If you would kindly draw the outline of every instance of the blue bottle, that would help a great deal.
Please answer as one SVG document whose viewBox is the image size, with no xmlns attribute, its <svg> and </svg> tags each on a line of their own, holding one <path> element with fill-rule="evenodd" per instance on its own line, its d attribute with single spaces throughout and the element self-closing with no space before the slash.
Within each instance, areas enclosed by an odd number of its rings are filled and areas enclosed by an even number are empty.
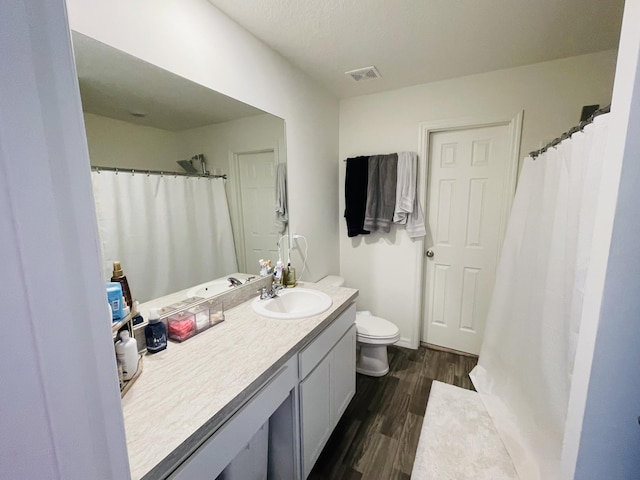
<svg viewBox="0 0 640 480">
<path fill-rule="evenodd" d="M 112 320 L 115 322 L 120 320 L 124 317 L 123 312 L 123 303 L 122 288 L 119 282 L 107 282 L 107 290 L 108 302 L 111 307 L 112 311 Z"/>
</svg>

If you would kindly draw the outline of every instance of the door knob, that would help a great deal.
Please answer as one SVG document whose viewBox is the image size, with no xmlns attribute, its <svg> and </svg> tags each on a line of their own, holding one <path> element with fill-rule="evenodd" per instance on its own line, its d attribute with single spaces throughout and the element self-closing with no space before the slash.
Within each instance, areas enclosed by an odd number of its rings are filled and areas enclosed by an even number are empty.
<svg viewBox="0 0 640 480">
<path fill-rule="evenodd" d="M 426 256 L 429 258 L 433 258 L 434 256 L 434 251 L 430 249 L 426 251 Z"/>
</svg>

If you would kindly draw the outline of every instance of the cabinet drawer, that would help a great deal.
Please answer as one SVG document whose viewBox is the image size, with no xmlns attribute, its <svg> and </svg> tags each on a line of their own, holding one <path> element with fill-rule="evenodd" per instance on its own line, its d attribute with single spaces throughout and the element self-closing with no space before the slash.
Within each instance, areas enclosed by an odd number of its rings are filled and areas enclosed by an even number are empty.
<svg viewBox="0 0 640 480">
<path fill-rule="evenodd" d="M 354 324 L 356 307 L 354 302 L 333 322 L 327 327 L 306 347 L 299 353 L 299 373 L 300 379 L 304 379 L 318 364 L 349 329 Z"/>
</svg>

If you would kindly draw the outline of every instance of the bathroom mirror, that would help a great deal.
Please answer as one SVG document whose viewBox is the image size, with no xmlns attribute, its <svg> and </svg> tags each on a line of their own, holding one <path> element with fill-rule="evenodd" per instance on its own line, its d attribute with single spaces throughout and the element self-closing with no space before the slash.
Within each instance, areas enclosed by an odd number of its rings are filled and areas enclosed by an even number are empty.
<svg viewBox="0 0 640 480">
<path fill-rule="evenodd" d="M 97 192 L 94 179 L 94 196 L 98 205 L 112 202 L 133 205 L 148 203 L 149 217 L 114 238 L 109 238 L 111 232 L 101 221 L 100 207 L 97 211 L 103 254 L 104 279 L 111 277 L 111 259 L 104 258 L 105 244 L 110 248 L 123 251 L 121 260 L 135 296 L 142 302 L 236 272 L 258 273 L 258 258 L 277 260 L 277 241 L 287 228 L 275 222 L 275 201 L 278 165 L 286 173 L 285 129 L 284 120 L 224 95 L 76 32 L 72 32 L 73 43 L 83 108 L 93 179 L 97 167 L 118 168 L 114 190 Z M 150 187 L 129 183 L 123 172 L 139 181 L 150 171 L 164 172 L 161 177 L 172 177 L 171 172 L 187 173 L 178 162 L 192 159 L 191 164 L 198 173 L 204 168 L 210 173 L 210 179 L 188 178 L 193 182 L 217 181 L 220 191 L 208 197 L 197 197 L 184 208 L 173 205 L 181 194 L 167 186 L 168 201 L 154 197 L 162 188 L 156 184 Z M 147 249 L 140 250 L 127 264 L 128 247 L 139 240 L 136 230 L 155 227 L 165 225 L 156 238 L 169 229 L 185 230 L 165 252 L 146 259 Z M 226 270 L 220 271 L 218 267 L 198 272 L 192 267 L 180 270 L 186 255 L 205 261 L 213 253 L 222 259 Z M 214 235 L 198 233 L 202 223 L 220 215 L 220 208 L 229 210 L 229 216 Z M 227 235 L 230 241 L 213 249 L 220 235 Z M 214 213 L 202 208 L 203 203 L 217 205 Z M 102 168 L 102 178 L 115 173 Z M 149 189 L 151 197 L 141 197 L 142 191 Z M 221 206 L 221 191 L 229 206 Z M 172 278 L 158 281 L 163 275 Z M 151 281 L 153 288 L 146 288 Z"/>
</svg>

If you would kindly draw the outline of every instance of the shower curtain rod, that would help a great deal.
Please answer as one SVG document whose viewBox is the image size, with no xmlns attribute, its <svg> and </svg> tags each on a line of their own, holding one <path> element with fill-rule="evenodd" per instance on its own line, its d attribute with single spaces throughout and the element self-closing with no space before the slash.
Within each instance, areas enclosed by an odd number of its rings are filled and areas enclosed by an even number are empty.
<svg viewBox="0 0 640 480">
<path fill-rule="evenodd" d="M 575 133 L 584 129 L 588 125 L 593 122 L 596 117 L 610 112 L 611 105 L 607 106 L 595 111 L 587 120 L 581 122 L 576 126 L 575 126 L 540 149 L 530 152 L 528 156 L 532 157 L 534 160 L 541 154 L 547 151 L 548 149 L 556 146 L 563 141 L 571 137 Z"/>
<path fill-rule="evenodd" d="M 98 173 L 102 171 L 109 171 L 117 173 L 123 173 L 138 174 L 176 176 L 204 178 L 222 178 L 226 180 L 227 176 L 226 174 L 218 175 L 207 174 L 209 175 L 188 173 L 153 170 L 146 170 L 123 168 L 113 167 L 93 166 L 90 168 Z"/>
</svg>

